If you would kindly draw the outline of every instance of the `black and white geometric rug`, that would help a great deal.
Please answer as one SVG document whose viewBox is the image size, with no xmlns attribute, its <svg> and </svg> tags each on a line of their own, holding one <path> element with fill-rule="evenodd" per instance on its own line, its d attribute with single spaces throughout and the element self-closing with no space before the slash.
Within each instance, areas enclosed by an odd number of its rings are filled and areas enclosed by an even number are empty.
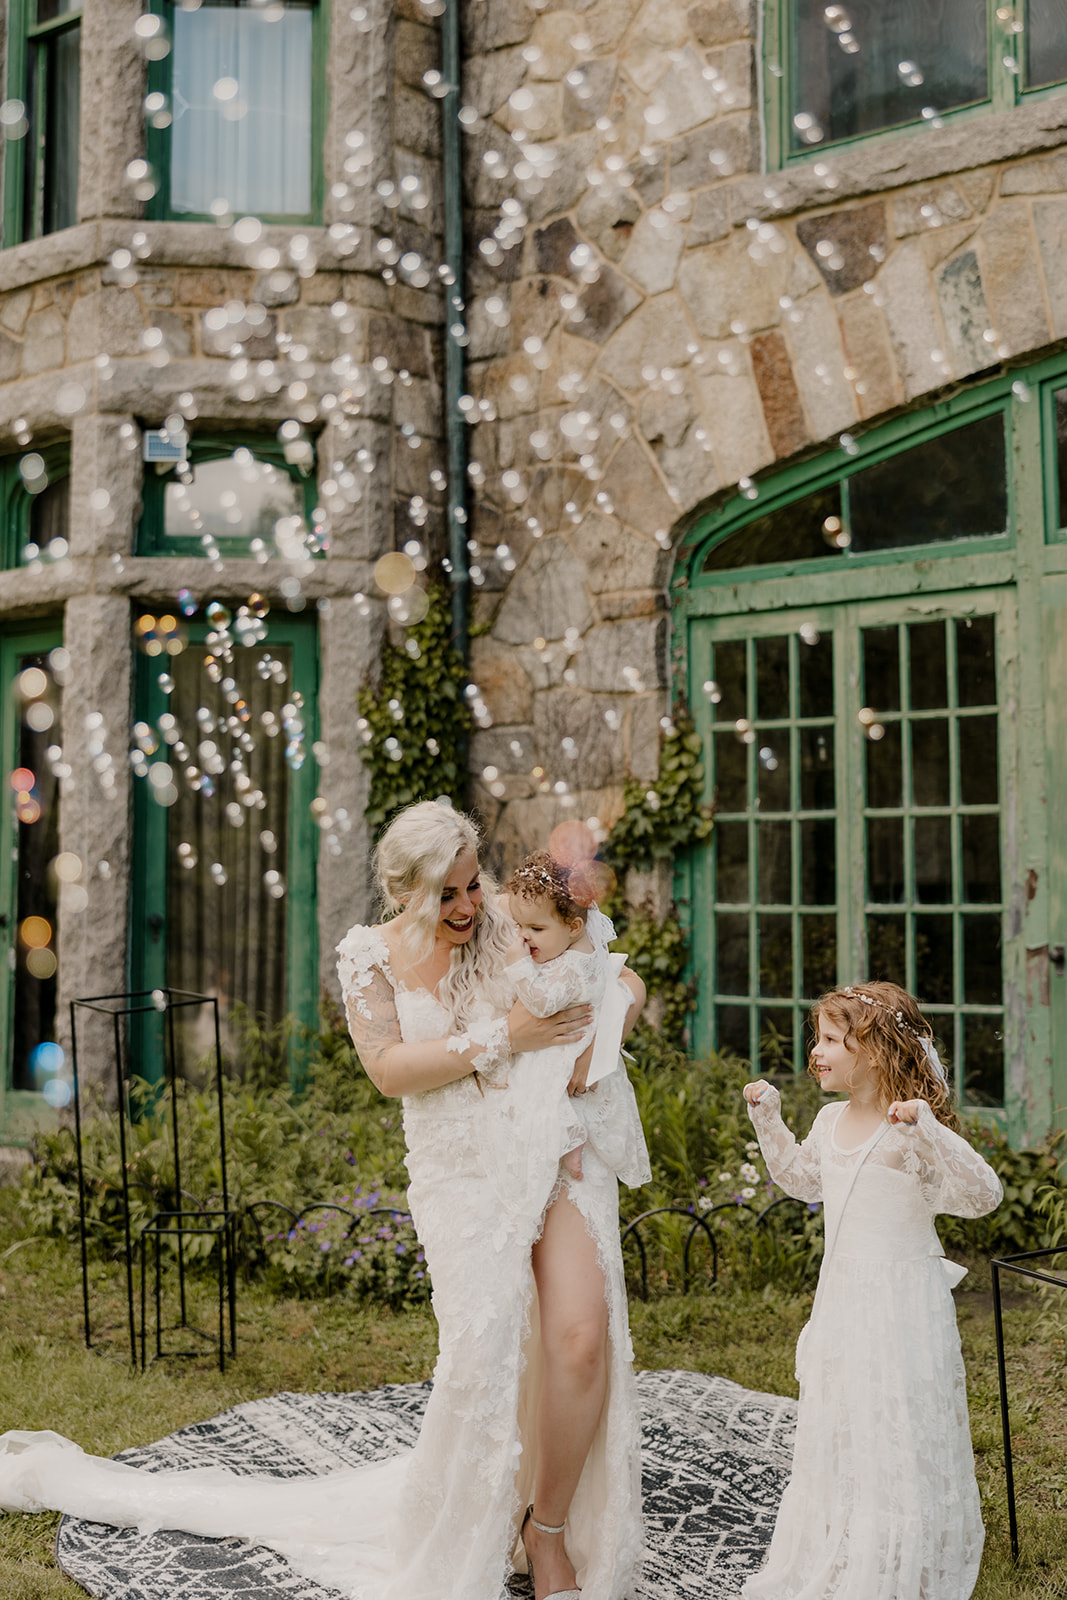
<svg viewBox="0 0 1067 1600">
<path fill-rule="evenodd" d="M 638 1373 L 642 1426 L 644 1508 L 648 1551 L 632 1600 L 733 1600 L 745 1579 L 760 1566 L 791 1464 L 797 1404 L 791 1400 L 750 1391 L 721 1378 L 683 1370 Z M 283 1394 L 243 1404 L 146 1447 L 125 1451 L 120 1459 L 148 1468 L 221 1465 L 239 1473 L 264 1473 L 285 1477 L 317 1474 L 386 1457 L 416 1439 L 429 1390 L 429 1383 L 348 1394 Z M 59 1566 L 98 1600 L 336 1600 L 336 1592 L 296 1576 L 280 1556 L 263 1547 L 170 1532 L 143 1537 L 136 1531 L 67 1518 L 60 1525 L 56 1546 Z"/>
</svg>

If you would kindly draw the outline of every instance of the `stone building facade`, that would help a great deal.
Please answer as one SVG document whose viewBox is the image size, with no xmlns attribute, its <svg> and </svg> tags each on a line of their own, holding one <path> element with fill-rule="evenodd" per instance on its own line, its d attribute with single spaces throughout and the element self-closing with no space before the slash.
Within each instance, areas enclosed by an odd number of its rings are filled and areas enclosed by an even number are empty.
<svg viewBox="0 0 1067 1600">
<path fill-rule="evenodd" d="M 71 659 L 62 690 L 64 782 L 59 843 L 84 864 L 87 901 L 58 917 L 59 1000 L 115 987 L 128 970 L 137 845 L 135 785 L 123 764 L 139 668 L 130 621 L 188 588 L 236 607 L 255 590 L 282 616 L 315 617 L 319 819 L 346 812 L 349 831 L 317 834 L 314 932 L 289 908 L 330 983 L 332 944 L 371 903 L 354 695 L 377 661 L 386 618 L 373 563 L 414 538 L 433 556 L 448 548 L 446 341 L 463 348 L 473 676 L 493 718 L 472 740 L 472 786 L 499 865 L 538 845 L 564 816 L 615 817 L 625 776 L 654 779 L 663 720 L 685 696 L 705 737 L 709 797 L 744 838 L 745 889 L 729 888 L 714 842 L 680 867 L 673 889 L 692 928 L 699 1042 L 795 1060 L 812 985 L 877 969 L 921 988 L 932 965 L 949 963 L 934 1005 L 968 1102 L 1003 1111 L 1014 1136 L 1036 1135 L 1062 1116 L 1066 888 L 1059 830 L 1064 581 L 1058 493 L 1059 353 L 1067 336 L 1067 94 L 1051 81 L 1030 92 L 1022 10 L 989 6 L 991 82 L 960 111 L 934 103 L 866 136 L 803 141 L 781 86 L 799 71 L 776 42 L 796 7 L 785 0 L 598 0 L 569 7 L 518 0 L 467 0 L 461 8 L 461 94 L 449 97 L 439 55 L 449 0 L 323 1 L 321 209 L 300 225 L 164 218 L 131 163 L 151 159 L 152 37 L 138 21 L 183 9 L 133 0 L 83 0 L 77 219 L 0 251 L 0 456 L 69 445 L 70 553 L 56 563 L 13 560 L 0 577 L 3 628 L 56 619 Z M 329 551 L 299 565 L 227 553 L 198 580 L 185 554 L 143 553 L 141 434 L 184 409 L 192 436 L 275 432 L 294 419 L 313 443 Z M 941 482 L 959 460 L 904 455 L 994 414 L 1005 431 L 1003 474 L 987 490 L 1004 517 L 918 537 L 850 535 L 795 560 L 768 519 L 896 458 L 906 480 Z M 891 629 L 918 682 L 919 621 L 943 627 L 948 666 L 942 698 L 864 701 L 874 629 Z M 448 185 L 441 124 L 458 107 L 463 149 L 463 305 L 442 275 Z M 989 703 L 967 700 L 964 628 L 996 615 L 996 673 Z M 994 798 L 960 766 L 975 706 L 997 720 Z M 804 715 L 805 640 L 834 639 L 834 699 Z M 815 802 L 802 776 L 819 715 L 836 753 L 837 795 Z M 944 794 L 915 788 L 923 716 L 948 730 Z M 869 728 L 905 751 L 903 790 L 876 804 Z M 110 732 L 118 777 L 110 791 L 90 775 L 94 712 Z M 760 663 L 779 639 L 785 697 L 773 715 L 760 705 Z M 713 698 L 733 647 L 744 655 L 739 705 Z M 729 736 L 745 753 L 744 793 L 725 806 Z M 15 36 L 28 8 L 6 0 L 8 103 Z M 790 794 L 763 795 L 766 772 L 797 769 Z M 778 818 L 777 870 L 759 827 Z M 996 883 L 973 866 L 994 843 Z M 804 841 L 829 822 L 811 871 Z M 745 557 L 747 526 L 771 545 Z M 874 882 L 879 849 L 900 866 Z"/>
</svg>

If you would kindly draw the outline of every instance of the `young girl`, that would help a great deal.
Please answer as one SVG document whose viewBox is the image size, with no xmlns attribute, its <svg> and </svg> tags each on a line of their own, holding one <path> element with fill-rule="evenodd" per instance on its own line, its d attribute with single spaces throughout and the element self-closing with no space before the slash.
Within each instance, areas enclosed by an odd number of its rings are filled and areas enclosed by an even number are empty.
<svg viewBox="0 0 1067 1600">
<path fill-rule="evenodd" d="M 594 1005 L 594 1023 L 578 1044 L 552 1047 L 526 1056 L 521 1073 L 513 1073 L 509 1097 L 499 1099 L 500 1113 L 514 1120 L 521 1148 L 514 1155 L 533 1173 L 542 1173 L 560 1160 L 573 1182 L 581 1182 L 585 1147 L 626 1185 L 636 1186 L 649 1180 L 647 1152 L 632 1087 L 618 1062 L 622 1025 L 639 980 L 629 972 L 623 977 L 624 957 L 609 955 L 608 944 L 615 937 L 612 924 L 592 902 L 581 864 L 571 869 L 543 851 L 528 857 L 507 883 L 510 911 L 521 937 L 509 953 L 508 976 L 519 999 L 536 1016 L 547 1016 L 570 1004 Z M 513 1167 L 507 1175 L 507 1190 L 513 1198 L 517 1192 Z"/>
<path fill-rule="evenodd" d="M 761 1080 L 744 1086 L 750 1115 L 772 1178 L 794 1198 L 825 1202 L 825 1252 L 812 1314 L 796 1348 L 800 1398 L 792 1475 L 781 1504 L 766 1564 L 742 1589 L 744 1600 L 967 1600 L 976 1582 L 984 1536 L 969 1433 L 964 1371 L 950 1288 L 963 1273 L 946 1261 L 932 1221 L 938 1211 L 973 1218 L 995 1209 L 1003 1194 L 996 1174 L 958 1133 L 945 1072 L 916 1001 L 892 983 L 876 982 L 830 991 L 812 1010 L 816 1039 L 808 1068 L 827 1092 L 848 1094 L 848 1100 L 824 1107 L 800 1146 L 781 1121 L 779 1091 Z"/>
</svg>

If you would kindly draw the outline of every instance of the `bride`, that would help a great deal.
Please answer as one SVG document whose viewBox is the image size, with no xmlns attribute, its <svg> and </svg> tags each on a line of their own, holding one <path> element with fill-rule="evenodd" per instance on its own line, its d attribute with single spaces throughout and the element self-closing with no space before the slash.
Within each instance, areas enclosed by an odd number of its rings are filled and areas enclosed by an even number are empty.
<svg viewBox="0 0 1067 1600">
<path fill-rule="evenodd" d="M 338 948 L 340 979 L 352 1036 L 364 1068 L 384 1095 L 403 1097 L 410 1209 L 431 1272 L 441 1348 L 418 1444 L 382 1462 L 304 1480 L 241 1477 L 216 1468 L 152 1473 L 89 1455 L 56 1434 L 11 1433 L 0 1438 L 0 1507 L 11 1510 L 58 1509 L 83 1518 L 152 1531 L 166 1526 L 208 1536 L 242 1536 L 280 1551 L 297 1571 L 356 1600 L 502 1600 L 512 1571 L 529 1569 L 537 1599 L 625 1600 L 642 1545 L 638 1424 L 619 1237 L 616 1178 L 590 1147 L 578 1182 L 556 1164 L 541 1174 L 534 1205 L 507 1207 L 499 1194 L 508 1118 L 485 1114 L 517 1094 L 539 1051 L 578 1041 L 592 1019 L 588 1006 L 537 1019 L 512 997 L 504 960 L 513 932 L 478 864 L 478 834 L 470 818 L 431 801 L 402 812 L 380 840 L 376 869 L 390 922 L 351 929 Z M 627 1031 L 644 1003 L 641 980 L 625 972 L 631 995 Z"/>
</svg>

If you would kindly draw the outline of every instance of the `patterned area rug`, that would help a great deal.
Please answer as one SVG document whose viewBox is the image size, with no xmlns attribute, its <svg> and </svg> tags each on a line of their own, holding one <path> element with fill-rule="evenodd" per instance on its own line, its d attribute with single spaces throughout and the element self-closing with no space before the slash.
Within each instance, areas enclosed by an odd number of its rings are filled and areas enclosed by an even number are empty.
<svg viewBox="0 0 1067 1600">
<path fill-rule="evenodd" d="M 632 1600 L 731 1600 L 761 1563 L 790 1466 L 796 1410 L 794 1401 L 750 1391 L 721 1378 L 684 1371 L 659 1371 L 637 1376 L 643 1416 L 643 1479 L 648 1553 Z M 244 1404 L 146 1447 L 124 1452 L 122 1459 L 146 1468 L 220 1465 L 237 1472 L 299 1477 L 379 1459 L 415 1440 L 430 1387 L 424 1384 L 337 1395 L 284 1394 Z M 336 1600 L 336 1592 L 295 1576 L 283 1559 L 266 1548 L 165 1532 L 144 1539 L 136 1532 L 64 1517 L 57 1538 L 58 1565 L 98 1600 Z M 525 1581 L 516 1580 L 516 1594 L 529 1594 Z"/>
</svg>

